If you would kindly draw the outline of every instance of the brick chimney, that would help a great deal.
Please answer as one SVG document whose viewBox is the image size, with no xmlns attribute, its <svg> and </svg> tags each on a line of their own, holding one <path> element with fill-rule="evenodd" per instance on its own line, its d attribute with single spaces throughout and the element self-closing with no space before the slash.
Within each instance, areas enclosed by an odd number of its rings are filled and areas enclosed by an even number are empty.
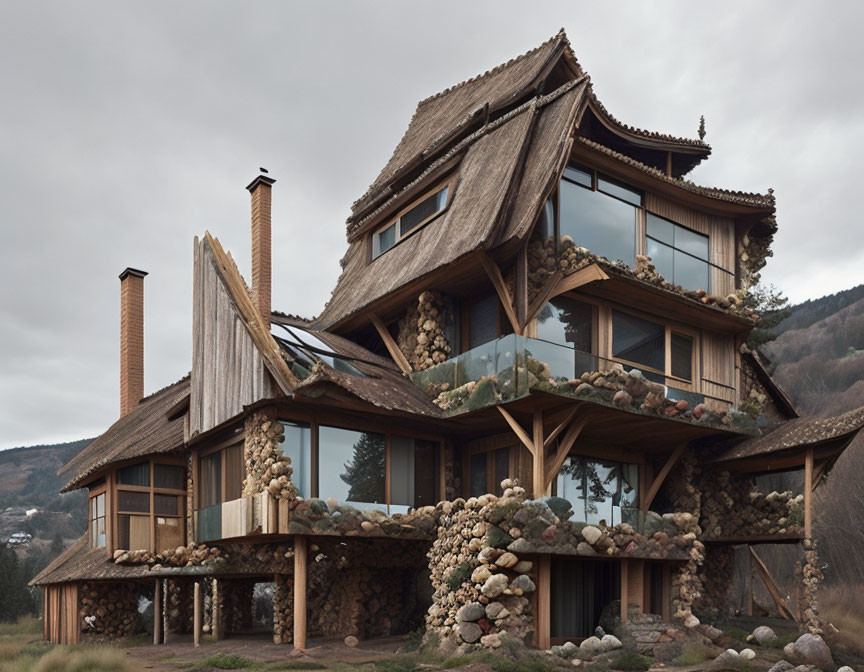
<svg viewBox="0 0 864 672">
<path fill-rule="evenodd" d="M 121 417 L 133 410 L 143 396 L 144 388 L 144 306 L 143 301 L 144 279 L 146 272 L 127 267 L 119 276 L 121 283 L 121 345 L 120 388 L 120 413 Z"/>
<path fill-rule="evenodd" d="M 276 180 L 260 173 L 247 187 L 251 194 L 251 220 L 252 284 L 253 300 L 266 325 L 269 325 L 271 310 L 271 200 L 272 186 Z"/>
</svg>

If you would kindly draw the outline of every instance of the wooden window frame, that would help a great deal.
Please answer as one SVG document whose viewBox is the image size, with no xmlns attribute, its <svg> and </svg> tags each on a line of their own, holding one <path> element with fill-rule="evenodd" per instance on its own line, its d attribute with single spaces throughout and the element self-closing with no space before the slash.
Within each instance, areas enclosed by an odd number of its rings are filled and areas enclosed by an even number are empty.
<svg viewBox="0 0 864 672">
<path fill-rule="evenodd" d="M 90 542 L 90 548 L 111 548 L 109 523 L 111 518 L 109 507 L 110 498 L 109 493 L 109 488 L 107 482 L 88 492 L 88 534 Z M 93 530 L 93 523 L 100 518 L 103 518 L 105 522 L 105 542 L 104 546 L 94 545 L 93 542 L 94 537 Z M 92 500 L 99 496 L 104 496 L 104 511 L 103 516 L 94 518 L 92 515 Z"/>
<path fill-rule="evenodd" d="M 474 455 L 486 453 L 486 490 L 486 494 L 495 494 L 501 482 L 496 483 L 495 468 L 495 453 L 499 450 L 508 449 L 508 471 L 507 478 L 513 478 L 518 469 L 518 454 L 519 444 L 508 435 L 499 435 L 499 436 L 482 439 L 469 443 L 462 452 L 462 472 L 463 494 L 465 498 L 471 497 L 471 459 Z"/>
<path fill-rule="evenodd" d="M 227 492 L 227 474 L 226 463 L 227 461 L 226 450 L 239 445 L 243 451 L 245 444 L 245 436 L 241 434 L 233 436 L 218 443 L 203 449 L 197 451 L 194 460 L 196 467 L 196 476 L 194 484 L 194 501 L 196 510 L 200 509 L 201 493 L 200 475 L 201 471 L 201 460 L 218 452 L 220 453 L 220 491 L 219 495 L 221 501 L 213 505 L 220 505 L 232 500 L 226 500 Z M 242 486 L 241 488 L 241 499 L 242 497 Z M 243 479 L 245 481 L 245 473 Z"/>
<path fill-rule="evenodd" d="M 455 173 L 438 182 L 435 186 L 427 190 L 417 197 L 413 199 L 406 205 L 373 229 L 368 236 L 367 251 L 367 258 L 369 263 L 382 256 L 394 248 L 404 240 L 409 238 L 448 210 L 452 201 L 454 189 L 458 174 Z M 446 200 L 443 207 L 414 226 L 408 233 L 403 236 L 400 231 L 399 222 L 402 216 L 431 196 L 443 190 L 447 188 Z M 393 246 L 381 252 L 377 255 L 374 254 L 374 238 L 394 224 L 396 225 Z"/>
</svg>

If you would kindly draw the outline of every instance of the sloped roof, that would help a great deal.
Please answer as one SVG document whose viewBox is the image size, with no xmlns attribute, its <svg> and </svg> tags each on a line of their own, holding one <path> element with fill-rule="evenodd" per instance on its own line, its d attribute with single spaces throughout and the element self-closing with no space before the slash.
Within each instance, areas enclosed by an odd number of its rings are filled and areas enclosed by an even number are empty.
<svg viewBox="0 0 864 672">
<path fill-rule="evenodd" d="M 81 487 L 87 477 L 108 464 L 139 457 L 170 452 L 182 447 L 184 443 L 184 421 L 182 415 L 169 420 L 168 413 L 189 394 L 190 385 L 188 375 L 175 383 L 141 400 L 136 408 L 119 419 L 68 463 L 59 470 L 58 475 L 67 474 L 70 479 L 61 492 L 67 492 Z"/>
<path fill-rule="evenodd" d="M 42 585 L 66 582 L 100 580 L 126 580 L 146 577 L 149 573 L 147 565 L 117 565 L 108 556 L 105 548 L 91 548 L 87 532 L 83 536 L 53 560 L 29 582 L 29 585 Z"/>
<path fill-rule="evenodd" d="M 762 436 L 749 439 L 725 449 L 709 458 L 708 462 L 726 462 L 764 455 L 772 454 L 814 446 L 834 441 L 851 440 L 864 426 L 864 406 L 841 415 L 828 418 L 797 418 L 780 424 L 774 429 Z"/>
</svg>

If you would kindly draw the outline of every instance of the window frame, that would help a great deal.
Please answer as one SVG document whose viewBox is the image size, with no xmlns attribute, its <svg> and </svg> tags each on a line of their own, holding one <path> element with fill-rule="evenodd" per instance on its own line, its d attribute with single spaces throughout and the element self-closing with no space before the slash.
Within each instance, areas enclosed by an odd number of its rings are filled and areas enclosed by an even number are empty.
<svg viewBox="0 0 864 672">
<path fill-rule="evenodd" d="M 90 548 L 110 548 L 110 537 L 109 522 L 112 518 L 109 509 L 110 496 L 109 498 L 107 483 L 100 486 L 88 492 L 88 533 L 90 544 Z M 94 543 L 94 523 L 101 518 L 104 521 L 105 531 L 105 543 L 101 545 Z M 93 516 L 93 500 L 100 496 L 103 497 L 103 516 Z"/>
<path fill-rule="evenodd" d="M 209 447 L 198 451 L 195 458 L 196 468 L 195 489 L 196 493 L 195 498 L 196 509 L 206 508 L 199 505 L 203 496 L 201 485 L 202 485 L 200 476 L 202 472 L 201 465 L 202 460 L 218 452 L 220 456 L 220 466 L 219 501 L 209 506 L 220 505 L 232 500 L 227 499 L 228 488 L 227 483 L 227 451 L 232 448 L 239 447 L 241 451 L 241 464 L 245 455 L 245 435 L 231 436 L 231 438 Z M 245 478 L 244 474 L 240 489 L 240 498 L 244 497 L 242 484 Z"/>
<path fill-rule="evenodd" d="M 439 217 L 449 209 L 454 193 L 454 189 L 458 174 L 453 174 L 438 182 L 431 188 L 412 200 L 393 215 L 389 216 L 379 225 L 374 227 L 368 236 L 367 251 L 367 258 L 369 263 L 379 258 L 422 229 L 432 221 Z M 400 219 L 404 215 L 419 205 L 429 197 L 436 194 L 446 188 L 447 192 L 443 207 L 420 222 L 404 235 L 401 234 Z M 375 254 L 375 240 L 377 236 L 388 229 L 391 225 L 395 226 L 394 235 L 394 243 L 388 249 Z"/>
</svg>

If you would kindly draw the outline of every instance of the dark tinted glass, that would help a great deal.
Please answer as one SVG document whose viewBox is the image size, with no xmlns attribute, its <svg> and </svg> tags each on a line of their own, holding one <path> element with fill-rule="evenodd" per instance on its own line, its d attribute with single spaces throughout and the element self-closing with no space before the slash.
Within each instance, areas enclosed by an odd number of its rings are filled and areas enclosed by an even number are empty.
<svg viewBox="0 0 864 672">
<path fill-rule="evenodd" d="M 675 245 L 676 249 L 683 251 L 704 260 L 708 260 L 709 246 L 708 237 L 680 226 L 675 226 Z"/>
<path fill-rule="evenodd" d="M 118 484 L 125 485 L 130 485 L 146 487 L 150 485 L 150 466 L 148 462 L 136 465 L 122 468 L 117 471 Z"/>
<path fill-rule="evenodd" d="M 596 255 L 605 257 L 612 261 L 619 259 L 632 266 L 635 259 L 635 238 L 636 208 L 628 204 L 610 197 L 602 193 L 591 191 L 565 181 L 560 184 L 560 208 L 559 219 L 560 233 L 571 237 L 576 245 L 584 247 Z"/>
<path fill-rule="evenodd" d="M 469 309 L 469 331 L 470 339 L 469 348 L 474 348 L 496 339 L 498 335 L 497 330 L 497 316 L 498 298 L 496 294 L 492 294 L 487 297 L 473 303 Z"/>
<path fill-rule="evenodd" d="M 563 345 L 570 345 L 575 349 L 589 354 L 592 350 L 592 308 L 589 304 L 563 297 L 555 297 L 541 311 L 538 316 L 538 338 Z"/>
<path fill-rule="evenodd" d="M 552 198 L 549 198 L 546 202 L 537 226 L 537 234 L 544 240 L 554 236 L 554 202 Z"/>
<path fill-rule="evenodd" d="M 174 516 L 179 515 L 179 510 L 178 497 L 174 495 L 167 495 L 155 494 L 154 504 L 155 512 L 158 515 Z"/>
<path fill-rule="evenodd" d="M 647 237 L 646 244 L 646 253 L 651 259 L 659 274 L 666 280 L 675 284 L 674 276 L 673 247 L 662 243 Z"/>
<path fill-rule="evenodd" d="M 172 465 L 156 464 L 154 467 L 154 487 L 159 488 L 185 490 L 186 486 L 186 470 L 183 466 Z"/>
<path fill-rule="evenodd" d="M 613 356 L 662 371 L 665 371 L 665 328 L 661 325 L 624 313 L 612 310 L 613 334 L 612 352 Z"/>
<path fill-rule="evenodd" d="M 479 496 L 487 493 L 487 454 L 484 452 L 471 455 L 470 462 L 470 496 Z"/>
<path fill-rule="evenodd" d="M 407 437 L 393 435 L 391 439 L 390 467 L 391 489 L 390 497 L 391 513 L 407 511 L 409 507 L 417 507 L 435 504 L 436 443 Z"/>
<path fill-rule="evenodd" d="M 591 189 L 593 188 L 592 173 L 572 166 L 566 166 L 564 173 L 564 177 L 569 180 L 577 183 Z"/>
<path fill-rule="evenodd" d="M 301 497 L 311 497 L 311 435 L 310 426 L 305 423 L 296 423 L 288 421 L 281 421 L 284 428 L 284 441 L 281 447 L 283 454 L 290 459 L 293 470 L 291 481 L 299 489 Z"/>
<path fill-rule="evenodd" d="M 642 197 L 641 193 L 635 190 L 616 183 L 602 177 L 598 177 L 598 190 L 605 193 L 633 204 L 640 207 L 642 203 Z"/>
<path fill-rule="evenodd" d="M 703 289 L 709 290 L 710 277 L 709 276 L 709 267 L 707 262 L 695 258 L 681 251 L 675 250 L 674 255 L 674 283 L 679 285 L 686 289 L 693 290 Z"/>
<path fill-rule="evenodd" d="M 126 512 L 136 512 L 145 513 L 150 511 L 150 497 L 149 493 L 141 492 L 135 492 L 118 490 L 118 510 Z"/>
<path fill-rule="evenodd" d="M 672 332 L 671 337 L 671 375 L 687 380 L 692 380 L 692 363 L 693 341 L 690 337 L 680 334 Z"/>
<path fill-rule="evenodd" d="M 438 443 L 430 441 L 417 439 L 415 443 L 414 460 L 414 507 L 432 506 L 436 504 L 435 476 L 437 472 L 436 454 Z"/>
<path fill-rule="evenodd" d="M 374 239 L 375 244 L 374 255 L 376 257 L 394 246 L 395 242 L 396 228 L 395 222 L 394 224 L 380 232 L 375 234 Z"/>
<path fill-rule="evenodd" d="M 200 477 L 201 507 L 211 506 L 222 502 L 222 497 L 221 452 L 217 452 L 201 458 L 199 479 Z"/>
<path fill-rule="evenodd" d="M 333 497 L 339 501 L 357 504 L 385 504 L 385 440 L 383 434 L 361 432 L 333 427 L 321 426 L 319 430 L 319 453 L 318 457 L 319 495 L 323 498 Z"/>
<path fill-rule="evenodd" d="M 428 197 L 406 213 L 400 217 L 400 237 L 405 235 L 418 225 L 443 208 L 444 203 L 446 203 L 446 194 L 447 188 Z"/>
<path fill-rule="evenodd" d="M 495 493 L 499 495 L 503 494 L 501 486 L 501 482 L 509 477 L 509 464 L 510 448 L 503 448 L 495 451 L 494 455 L 495 467 Z"/>
</svg>

